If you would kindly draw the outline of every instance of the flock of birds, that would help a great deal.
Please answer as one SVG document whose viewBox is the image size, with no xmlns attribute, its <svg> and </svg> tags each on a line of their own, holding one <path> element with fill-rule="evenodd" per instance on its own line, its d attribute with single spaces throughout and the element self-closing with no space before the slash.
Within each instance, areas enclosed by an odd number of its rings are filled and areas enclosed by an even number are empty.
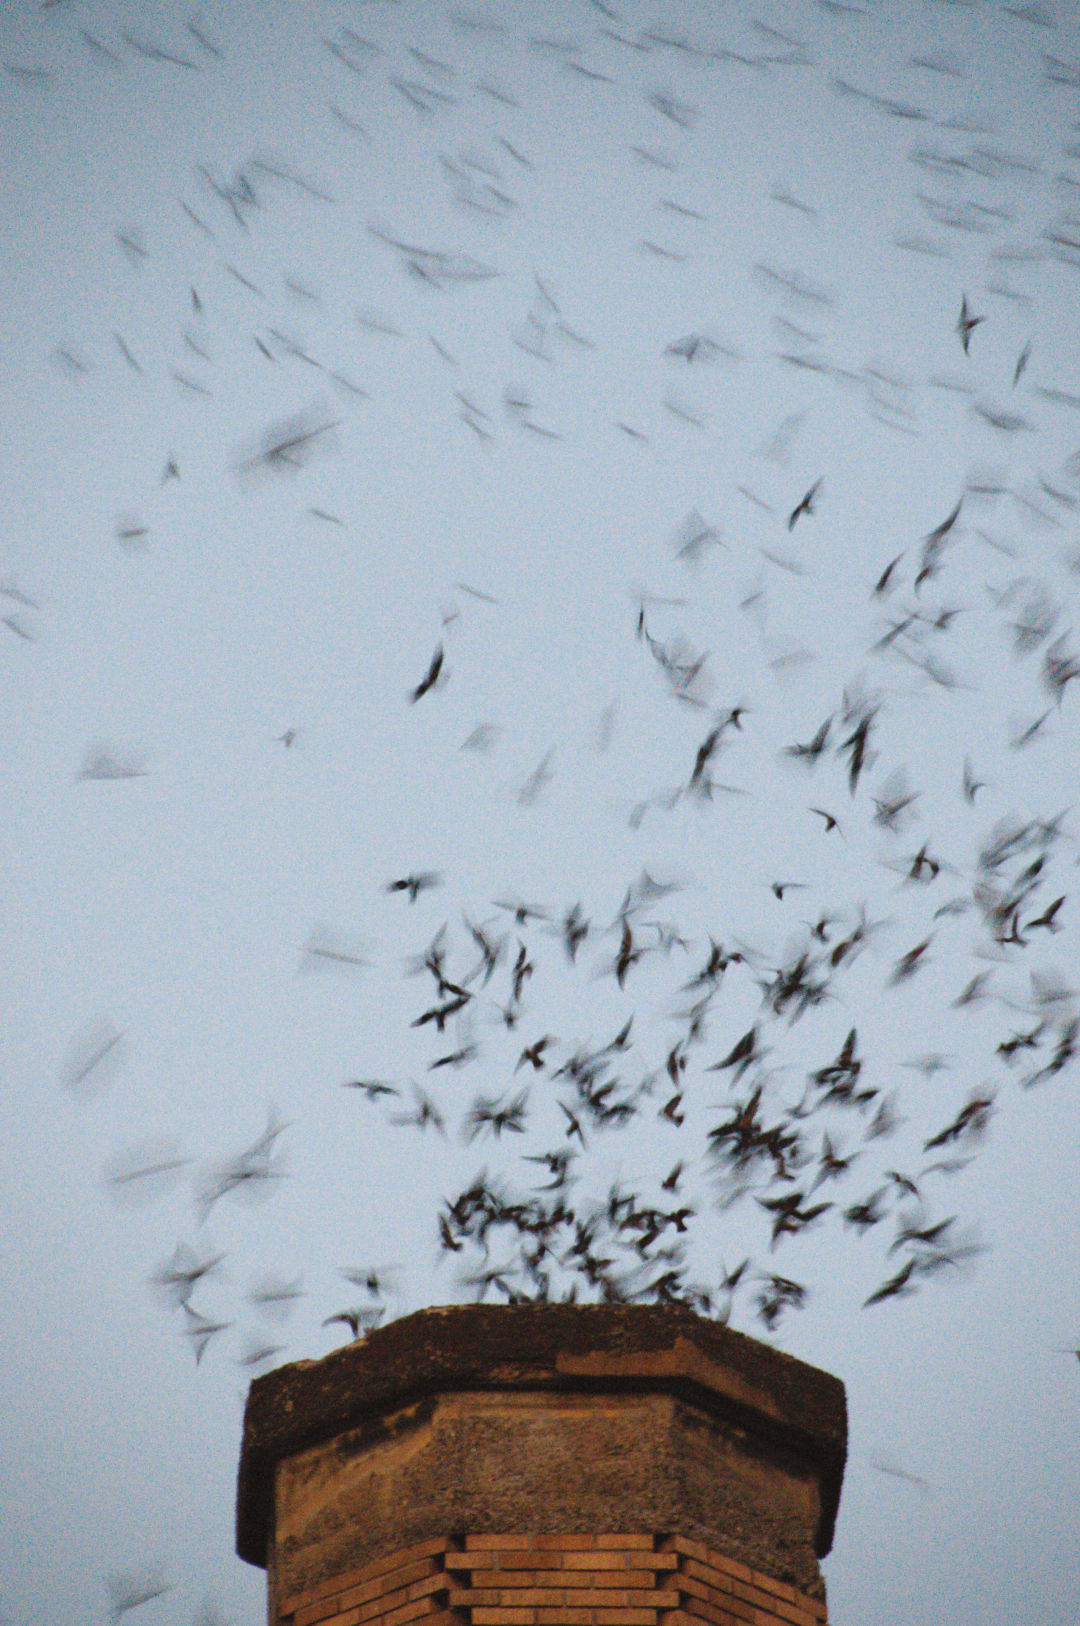
<svg viewBox="0 0 1080 1626">
<path fill-rule="evenodd" d="M 816 906 L 795 950 L 779 962 L 746 942 L 690 942 L 676 920 L 652 917 L 670 891 L 642 870 L 611 921 L 599 926 L 581 908 L 502 904 L 493 920 L 442 923 L 415 963 L 428 975 L 433 1001 L 411 1024 L 437 1035 L 430 1090 L 413 1081 L 360 1078 L 351 1083 L 365 1102 L 390 1108 L 388 1123 L 446 1136 L 448 1107 L 433 1090 L 445 1070 L 478 1069 L 484 1084 L 460 1116 L 464 1140 L 498 1142 L 501 1158 L 534 1124 L 541 1095 L 557 1109 L 553 1143 L 525 1158 L 549 1176 L 541 1186 L 511 1187 L 505 1174 L 479 1173 L 437 1216 L 441 1250 L 477 1256 L 462 1285 L 514 1301 L 555 1297 L 681 1301 L 727 1317 L 737 1290 L 749 1291 L 764 1329 L 804 1302 L 809 1288 L 776 1269 L 781 1243 L 828 1220 L 860 1235 L 891 1224 L 888 1275 L 865 1300 L 872 1306 L 958 1267 L 978 1249 L 961 1235 L 958 1216 L 930 1217 L 931 1193 L 968 1164 L 995 1110 L 1001 1081 L 983 1082 L 922 1142 L 920 1167 L 863 1172 L 903 1122 L 895 1094 L 869 1081 L 855 1024 L 836 1053 L 805 1069 L 796 1100 L 785 1099 L 768 1059 L 771 1035 L 826 1002 L 845 1004 L 844 977 L 891 922 Z M 1073 847 L 1063 815 L 1001 822 L 988 832 L 973 869 L 962 876 L 925 835 L 888 859 L 906 887 L 942 896 L 923 935 L 895 956 L 883 991 L 925 975 L 940 929 L 951 915 L 974 915 L 991 953 L 1020 961 L 1060 930 L 1068 896 L 1057 889 L 1062 855 Z M 604 1045 L 538 1030 L 527 995 L 552 937 L 575 968 L 587 945 L 613 934 L 618 944 L 605 967 L 629 1003 L 645 959 L 682 967 L 663 1058 L 632 1073 L 635 1012 Z M 888 561 L 869 590 L 884 624 L 871 655 L 899 655 L 946 692 L 958 683 L 941 653 L 964 606 L 933 596 L 973 501 L 1006 494 L 969 483 L 943 520 Z M 782 748 L 791 766 L 812 775 L 827 758 L 844 763 L 850 808 L 808 807 L 831 839 L 859 817 L 895 840 L 918 821 L 918 796 L 902 766 L 868 792 L 885 695 L 852 684 L 809 738 Z M 706 718 L 684 782 L 636 803 L 629 820 L 638 829 L 648 811 L 747 792 L 713 778 L 718 760 L 753 729 L 753 704 L 715 709 L 705 697 L 706 655 L 651 630 L 652 604 L 641 594 L 635 635 L 677 704 Z M 678 1138 L 677 1156 L 651 1195 L 613 1185 L 605 1197 L 575 1203 L 574 1188 L 595 1137 L 635 1124 L 666 1146 L 685 1123 L 690 1103 L 713 1081 L 728 1088 L 693 1149 Z M 1021 573 L 996 601 L 1019 659 L 1039 649 L 1046 708 L 1013 732 L 1011 750 L 1025 750 L 1063 707 L 1080 666 L 1046 587 Z M 1066 1071 L 1077 1053 L 1076 990 L 1035 972 L 1027 1025 L 1004 1032 L 995 1049 L 1002 1076 L 1031 1089 Z M 248 238 L 271 181 L 328 202 L 322 189 L 277 161 L 257 156 L 226 181 L 201 166 L 201 188 L 218 209 L 212 225 L 184 198 L 179 201 L 194 230 L 217 241 L 224 219 Z M 767 1217 L 769 1256 L 703 1276 L 689 1265 L 692 1220 L 717 1204 L 754 1203 Z M 240 482 L 295 473 L 331 447 L 343 419 L 318 408 L 275 421 L 236 462 Z M 200 1221 L 229 1193 L 272 1186 L 284 1173 L 276 1150 L 284 1125 L 273 1120 L 253 1144 L 204 1179 L 196 1197 Z M 113 44 L 79 28 L 91 58 L 119 69 L 129 57 L 192 71 L 215 70 L 225 54 L 192 19 L 184 52 L 125 33 Z M 154 1283 L 183 1314 L 197 1359 L 224 1326 L 190 1302 L 221 1259 L 180 1244 Z M 468 254 L 431 249 L 372 227 L 415 280 L 443 288 L 496 275 Z M 454 67 L 413 46 L 409 53 L 424 82 L 390 75 L 389 83 L 425 121 L 457 101 Z M 564 323 L 556 295 L 536 276 L 533 306 L 516 346 L 547 360 L 551 329 L 583 347 L 593 342 Z M 624 37 L 615 8 L 600 5 L 599 38 L 669 62 L 701 55 L 701 46 L 654 28 Z M 80 1037 L 66 1072 L 72 1090 L 99 1083 L 122 1052 L 123 1036 L 108 1025 Z M 187 1165 L 183 1156 L 119 1157 L 106 1175 L 115 1192 L 151 1190 Z M 492 1093 L 488 1056 L 476 1033 L 482 1003 L 522 1042 L 508 1080 Z M 506 212 L 512 204 L 479 161 L 456 167 L 443 156 L 461 207 Z M 146 753 L 92 744 L 78 776 L 88 780 L 136 779 L 150 772 Z M 744 65 L 760 74 L 813 60 L 808 42 L 754 22 L 763 51 Z M 760 993 L 760 1013 L 735 1043 L 710 1044 L 733 981 Z M 367 393 L 275 328 L 252 336 L 266 362 L 295 358 L 326 373 L 344 396 Z M 1039 518 L 1057 527 L 1080 505 L 1076 458 L 1054 483 L 1041 476 Z M 365 78 L 382 53 L 378 42 L 345 27 L 324 47 L 350 74 Z M 694 509 L 676 538 L 675 557 L 691 568 L 721 535 Z M 363 1270 L 371 1302 L 332 1315 L 358 1335 L 386 1312 L 383 1272 Z M 535 38 L 528 45 L 586 79 L 608 79 L 585 66 L 583 45 Z M 405 701 L 433 704 L 448 675 L 442 640 Z M 826 491 L 819 475 L 785 514 L 788 534 L 813 525 Z M 692 132 L 702 110 L 656 91 L 648 102 L 675 131 Z M 319 930 L 305 948 L 307 960 L 356 968 L 362 958 Z M 991 969 L 981 969 L 955 990 L 954 1007 L 969 1010 L 995 1000 Z M 962 290 L 954 333 L 964 359 L 987 320 Z M 720 346 L 698 331 L 666 347 L 689 368 L 714 359 Z M 387 883 L 411 904 L 442 883 L 441 873 L 416 871 Z M 9 581 L 7 627 L 25 640 L 34 600 Z M 482 442 L 493 437 L 492 415 L 458 390 L 459 415 Z M 827 370 L 791 321 L 776 318 L 798 347 L 782 359 L 807 370 Z M 506 413 L 526 430 L 559 438 L 532 416 L 532 401 L 507 389 Z M 144 547 L 150 528 L 129 512 L 116 525 L 122 547 Z M 278 1312 L 300 1293 L 295 1283 L 256 1291 L 255 1303 Z M 134 267 L 149 256 L 141 231 L 123 228 L 115 240 Z M 760 272 L 815 302 L 812 279 L 762 266 Z M 986 147 L 967 157 L 997 176 L 1021 163 Z M 550 778 L 550 751 L 517 794 L 529 806 Z M 800 422 L 784 420 L 767 455 L 782 465 Z M 451 23 L 465 36 L 500 33 L 504 25 L 455 15 Z M 961 795 L 972 810 L 983 787 L 965 754 Z M 1072 86 L 1075 69 L 1043 52 L 1047 80 Z M 663 172 L 677 165 L 663 150 L 634 149 L 637 162 Z M 770 889 L 779 903 L 800 899 L 805 883 L 777 879 Z M 1001 10 L 1039 29 L 1051 20 L 1034 6 Z M 75 377 L 90 365 L 67 343 L 56 358 Z M 158 483 L 181 482 L 182 462 L 169 451 Z M 1029 340 L 1016 357 L 1011 389 L 1018 388 L 1033 353 Z M 924 72 L 961 76 L 954 59 L 920 61 Z M 793 557 L 759 550 L 770 563 L 794 574 L 805 568 Z M 1012 433 L 1022 421 L 983 405 L 987 420 Z M 495 729 L 482 724 L 464 745 L 488 751 Z M 9 76 L 46 79 L 45 70 L 7 60 Z M 210 387 L 172 368 L 181 391 L 211 394 Z M 114 342 L 133 373 L 144 368 L 120 332 Z M 950 1068 L 952 1059 L 932 1054 L 920 1066 L 926 1077 Z M 923 123 L 919 108 L 888 104 L 887 115 Z M 260 298 L 261 290 L 230 262 L 219 268 Z M 1058 233 L 1054 250 L 1074 263 L 1080 247 Z M 197 358 L 211 358 L 188 325 L 181 340 Z M 206 295 L 190 287 L 190 317 L 204 319 Z M 329 109 L 339 125 L 368 136 L 335 102 Z M 505 138 L 500 143 L 521 170 L 534 166 Z M 280 1347 L 259 1344 L 245 1359 L 257 1365 Z M 482 81 L 475 89 L 513 107 L 513 98 Z M 882 102 L 842 80 L 836 94 Z M 650 241 L 642 249 L 679 261 L 679 252 Z M 495 605 L 495 596 L 458 582 L 457 590 Z M 289 750 L 302 730 L 290 726 L 278 739 Z M 704 1178 L 712 1197 L 687 1195 Z M 779 201 L 813 213 L 785 192 Z M 760 590 L 741 606 L 752 615 Z"/>
<path fill-rule="evenodd" d="M 840 651 L 845 669 L 810 721 L 778 684 L 800 681 L 817 651 L 767 638 L 775 602 L 800 603 L 819 529 L 837 525 L 838 460 L 787 476 L 808 412 L 795 409 L 771 433 L 733 493 L 759 541 L 734 558 L 733 530 L 691 510 L 674 535 L 668 565 L 693 584 L 694 599 L 632 588 L 624 641 L 642 690 L 661 697 L 683 765 L 674 783 L 637 785 L 623 812 L 640 847 L 677 848 L 681 821 L 711 822 L 748 870 L 738 921 L 709 922 L 709 875 L 690 878 L 650 854 L 606 903 L 576 897 L 466 896 L 428 857 L 376 883 L 411 945 L 399 993 L 401 1068 L 361 1067 L 345 1082 L 367 1145 L 410 1134 L 434 1170 L 442 1153 L 472 1161 L 432 1214 L 432 1244 L 463 1295 L 507 1301 L 675 1302 L 773 1334 L 814 1295 L 801 1239 L 826 1237 L 878 1259 L 867 1310 L 963 1274 L 984 1246 L 949 1198 L 1014 1091 L 1041 1091 L 1073 1078 L 1080 1041 L 1080 992 L 1046 957 L 1061 932 L 1076 933 L 1067 873 L 1078 862 L 1069 809 L 1040 807 L 1022 772 L 1039 750 L 1072 752 L 1079 663 L 1069 619 L 1079 569 L 1080 451 L 1025 477 L 973 465 L 934 524 L 890 516 L 891 558 L 867 550 L 866 583 L 853 594 L 873 640 Z M 452 13 L 439 29 L 462 42 L 460 63 L 437 54 L 422 16 L 399 62 L 377 29 L 343 25 L 320 46 L 340 82 L 323 109 L 328 130 L 367 154 L 379 143 L 371 111 L 394 104 L 428 136 L 456 212 L 470 223 L 464 248 L 438 248 L 372 223 L 368 239 L 397 262 L 412 299 L 477 296 L 496 282 L 499 238 L 544 159 L 518 130 L 532 87 L 476 68 L 516 27 L 509 16 Z M 270 305 L 255 249 L 275 204 L 328 207 L 338 186 L 262 152 L 227 173 L 203 164 L 180 204 L 195 263 L 170 359 L 153 362 L 132 332 L 111 334 L 112 353 L 134 378 L 166 377 L 185 402 L 214 406 L 214 288 L 247 299 L 249 363 L 296 379 L 316 372 L 341 403 L 284 411 L 236 455 L 233 474 L 242 492 L 328 467 L 372 393 L 331 352 L 332 321 L 312 287 L 286 275 L 288 296 L 322 336 L 313 341 L 261 317 Z M 635 244 L 636 262 L 694 275 L 690 240 L 709 220 L 677 178 L 710 114 L 679 79 L 715 68 L 771 86 L 786 73 L 819 74 L 840 30 L 856 30 L 875 13 L 819 0 L 816 38 L 744 18 L 738 44 L 629 23 L 630 7 L 593 0 L 574 9 L 574 38 L 532 36 L 517 42 L 566 96 L 607 92 L 632 72 L 659 139 L 627 145 L 665 227 Z M 1080 269 L 1080 220 L 1066 210 L 1018 244 L 1012 195 L 1044 172 L 968 125 L 831 75 L 836 100 L 919 133 L 910 161 L 941 189 L 915 195 L 928 230 L 897 230 L 896 253 L 940 276 L 956 242 L 988 241 L 987 264 Z M 283 1326 L 306 1294 L 302 1275 L 260 1277 L 233 1313 L 208 1307 L 226 1259 L 204 1230 L 221 1202 L 267 1199 L 288 1179 L 286 1120 L 273 1111 L 250 1144 L 194 1173 L 195 1242 L 181 1241 L 150 1278 L 199 1361 L 241 1313 L 254 1319 L 240 1364 L 254 1372 L 284 1354 Z M 1002 401 L 981 348 L 1027 304 L 1021 291 L 968 270 L 956 278 L 941 344 L 950 362 L 931 384 L 1004 445 L 1033 432 L 1038 405 L 1065 420 L 1080 407 L 1030 335 L 1011 349 Z M 452 339 L 428 330 L 465 455 L 485 458 L 506 437 L 561 441 L 544 389 L 563 359 L 603 348 L 531 267 L 524 319 L 511 329 L 515 365 L 535 368 L 530 385 L 505 380 L 501 403 L 470 382 Z M 754 282 L 777 299 L 771 323 L 784 384 L 855 387 L 878 427 L 914 439 L 922 433 L 909 380 L 879 363 L 852 370 L 828 336 L 792 319 L 827 321 L 836 299 L 813 275 L 758 260 Z M 77 7 L 50 0 L 40 7 L 94 72 L 226 73 L 230 48 L 201 17 L 184 20 L 169 40 L 82 27 Z M 735 626 L 764 650 L 763 689 L 715 696 L 725 679 L 705 645 L 674 624 L 703 614 L 705 572 L 724 558 Z M 431 652 L 391 703 L 437 732 L 466 612 L 500 613 L 500 595 L 459 580 Z M 1012 653 L 1009 682 L 1042 700 L 992 739 L 947 719 L 990 645 Z M 401 1302 L 401 1265 L 347 1264 L 323 1325 L 360 1339 Z M 173 1140 L 116 1150 L 104 1178 L 117 1202 L 163 1196 L 191 1169 L 191 1158 Z M 1050 95 L 1080 89 L 1080 66 L 1032 41 L 1052 42 L 1053 17 L 1035 4 L 988 8 L 1024 42 L 1027 66 Z M 126 1034 L 105 1019 L 73 1042 L 63 1081 L 76 1096 L 100 1091 L 124 1061 Z M 668 390 L 655 423 L 629 413 L 606 427 L 647 456 L 669 427 L 706 432 L 701 405 Z M 662 363 L 689 378 L 746 358 L 707 324 L 664 345 Z M 369 955 L 337 928 L 317 926 L 303 945 L 301 966 L 363 980 Z M 148 752 L 99 741 L 87 746 L 79 781 L 135 781 L 154 772 Z M 873 1035 L 895 1001 L 901 1026 L 953 1037 L 958 1048 L 883 1059 Z M 773 873 L 755 892 L 754 798 L 795 831 Z M 448 151 L 445 125 L 463 127 L 477 102 L 506 114 L 508 134 Z M 8 578 L 4 626 L 22 644 L 36 641 L 40 599 Z M 930 731 L 939 715 L 950 766 L 912 777 L 912 716 Z M 960 54 L 929 49 L 904 65 L 923 85 L 964 86 Z M 521 818 L 549 796 L 560 748 L 553 744 L 515 791 Z M 188 461 L 181 445 L 162 447 L 147 502 L 183 491 Z M 3 59 L 10 87 L 45 88 L 62 76 L 26 51 Z M 84 343 L 63 339 L 52 355 L 72 385 L 85 386 L 100 364 Z M 150 548 L 161 526 L 126 508 L 115 523 L 121 550 Z M 139 276 L 153 264 L 144 231 L 120 225 L 114 244 Z M 165 1591 L 164 1580 L 115 1583 L 113 1617 Z M 484 719 L 460 744 L 472 763 L 497 751 L 499 725 Z M 310 722 L 298 716 L 268 746 L 301 763 Z M 360 312 L 362 333 L 401 341 L 408 318 Z M 775 185 L 774 206 L 813 224 L 815 207 Z M 1005 509 L 1023 536 L 987 531 L 986 513 Z M 596 731 L 597 756 L 610 750 L 617 699 Z M 349 515 L 311 503 L 308 518 L 345 528 Z M 1052 185 L 1075 204 L 1080 177 L 1064 167 Z M 989 556 L 988 580 L 975 600 L 972 558 Z M 923 810 L 943 795 L 950 811 L 942 829 Z"/>
<path fill-rule="evenodd" d="M 427 1071 L 487 1069 L 472 1017 L 484 1001 L 520 1051 L 501 1093 L 477 1092 L 459 1118 L 462 1138 L 504 1143 L 526 1134 L 537 1098 L 556 1106 L 560 1132 L 547 1147 L 523 1155 L 540 1169 L 527 1185 L 483 1171 L 443 1206 L 437 1222 L 443 1251 L 476 1256 L 476 1268 L 462 1280 L 481 1297 L 491 1291 L 512 1303 L 597 1297 L 610 1301 L 682 1302 L 726 1320 L 737 1288 L 750 1289 L 759 1321 L 771 1332 L 786 1309 L 802 1305 L 808 1287 L 778 1272 L 773 1259 L 781 1243 L 831 1216 L 858 1236 L 885 1226 L 890 1273 L 866 1298 L 867 1307 L 913 1291 L 925 1278 L 957 1269 L 979 1249 L 960 1229 L 959 1215 L 934 1216 L 930 1197 L 970 1162 L 995 1109 L 999 1083 L 980 1084 L 922 1143 L 918 1167 L 856 1174 L 902 1125 L 896 1093 L 870 1081 L 854 1025 L 835 1054 L 806 1070 L 794 1101 L 768 1063 L 769 1039 L 827 1001 L 845 1004 L 844 977 L 888 922 L 819 912 L 785 962 L 771 962 L 745 942 L 691 944 L 673 919 L 656 918 L 662 900 L 677 889 L 643 872 L 628 888 L 614 920 L 596 927 L 577 902 L 559 912 L 525 902 L 499 902 L 505 926 L 443 922 L 415 962 L 429 980 L 431 1001 L 411 1021 L 435 1036 Z M 604 1044 L 539 1030 L 528 994 L 554 939 L 571 965 L 605 935 L 614 941 L 592 970 L 611 977 L 632 1006 L 634 976 L 647 956 L 681 968 L 662 1062 L 644 1070 L 635 1062 L 634 1009 Z M 976 874 L 933 909 L 933 921 L 977 911 L 990 946 L 1017 954 L 1057 931 L 1066 896 L 1047 897 L 1064 834 L 1059 820 L 1038 819 L 998 829 L 981 851 Z M 1031 1021 L 1016 1028 L 1013 1017 L 995 1048 L 1002 1074 L 1031 1090 L 1064 1073 L 1076 1059 L 1080 1019 L 1074 1013 L 1075 990 L 1035 975 Z M 768 1215 L 768 1261 L 743 1260 L 704 1280 L 689 1267 L 687 1237 L 703 1201 L 685 1188 L 713 1187 L 708 1207 L 753 1203 Z M 677 1157 L 651 1193 L 613 1185 L 602 1200 L 576 1204 L 573 1190 L 593 1139 L 634 1123 Z M 411 1081 L 364 1077 L 348 1082 L 366 1102 L 389 1110 L 390 1124 L 445 1136 L 450 1109 L 432 1077 L 430 1089 Z M 786 749 L 797 759 L 810 762 L 827 749 L 834 725 L 854 801 L 866 758 L 873 712 L 857 706 Z M 734 978 L 760 993 L 760 1012 L 734 1043 L 709 1044 Z M 924 838 L 894 866 L 905 884 L 931 890 L 947 870 Z M 734 713 L 708 730 L 680 794 L 710 798 L 707 764 L 738 717 Z M 934 930 L 898 954 L 881 986 L 884 992 L 924 973 Z M 918 795 L 899 781 L 891 794 L 869 797 L 874 823 L 896 831 Z M 337 1316 L 357 1334 L 383 1315 L 385 1285 L 377 1272 L 364 1274 L 370 1300 Z M 714 1082 L 729 1086 L 693 1145 L 682 1131 L 691 1106 Z M 982 969 L 954 991 L 953 1006 L 970 1009 L 993 999 L 991 970 Z M 413 902 L 440 877 L 418 872 L 387 883 Z M 934 1052 L 914 1063 L 927 1076 L 949 1070 L 951 1060 Z M 771 888 L 778 901 L 801 884 L 776 881 Z"/>
</svg>

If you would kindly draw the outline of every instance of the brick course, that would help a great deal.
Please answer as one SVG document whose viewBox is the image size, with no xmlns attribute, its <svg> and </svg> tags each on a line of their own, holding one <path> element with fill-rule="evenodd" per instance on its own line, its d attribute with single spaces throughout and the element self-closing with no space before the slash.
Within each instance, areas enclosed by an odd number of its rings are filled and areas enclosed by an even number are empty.
<svg viewBox="0 0 1080 1626">
<path fill-rule="evenodd" d="M 279 1601 L 273 1626 L 497 1626 L 827 1626 L 825 1606 L 805 1593 L 690 1539 L 670 1534 L 488 1534 L 431 1539 L 397 1551 Z"/>
</svg>

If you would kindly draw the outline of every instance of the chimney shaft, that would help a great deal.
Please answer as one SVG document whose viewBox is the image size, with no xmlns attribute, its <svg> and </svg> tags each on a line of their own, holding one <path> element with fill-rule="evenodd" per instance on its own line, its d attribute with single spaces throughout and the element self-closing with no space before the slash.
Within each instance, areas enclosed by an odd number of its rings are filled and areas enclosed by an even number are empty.
<svg viewBox="0 0 1080 1626">
<path fill-rule="evenodd" d="M 268 1569 L 270 1626 L 437 1626 L 684 1626 L 819 1626 L 826 1616 L 818 1559 L 830 1549 L 846 1451 L 846 1413 L 842 1383 L 825 1373 L 677 1305 L 471 1305 L 421 1310 L 315 1362 L 298 1362 L 253 1381 L 247 1405 L 239 1478 L 236 1546 L 241 1557 Z"/>
</svg>

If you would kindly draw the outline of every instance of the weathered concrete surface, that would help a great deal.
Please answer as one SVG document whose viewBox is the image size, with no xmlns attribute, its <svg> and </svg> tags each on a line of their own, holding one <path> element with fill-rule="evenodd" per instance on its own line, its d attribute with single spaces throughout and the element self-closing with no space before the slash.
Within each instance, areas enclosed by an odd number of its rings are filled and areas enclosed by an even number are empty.
<svg viewBox="0 0 1080 1626">
<path fill-rule="evenodd" d="M 286 1596 L 389 1551 L 438 1534 L 502 1532 L 679 1532 L 818 1597 L 823 1590 L 817 1560 L 831 1543 L 846 1448 L 846 1410 L 840 1381 L 721 1325 L 674 1306 L 467 1306 L 421 1311 L 315 1362 L 300 1362 L 255 1380 L 249 1395 L 239 1476 L 237 1551 L 269 1569 L 272 1594 Z"/>
</svg>

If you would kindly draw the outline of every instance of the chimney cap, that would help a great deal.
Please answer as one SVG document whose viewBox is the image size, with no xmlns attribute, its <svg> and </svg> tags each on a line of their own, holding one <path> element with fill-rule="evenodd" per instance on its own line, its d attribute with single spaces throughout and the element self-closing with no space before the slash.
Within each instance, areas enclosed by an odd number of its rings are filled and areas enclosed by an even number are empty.
<svg viewBox="0 0 1080 1626">
<path fill-rule="evenodd" d="M 246 1405 L 238 1482 L 235 1550 L 248 1562 L 265 1568 L 272 1531 L 274 1471 L 280 1461 L 420 1398 L 452 1391 L 535 1390 L 605 1393 L 663 1390 L 714 1412 L 763 1439 L 794 1452 L 818 1475 L 821 1510 L 814 1545 L 819 1558 L 830 1550 L 846 1455 L 847 1424 L 844 1385 L 834 1376 L 680 1305 L 562 1304 L 431 1306 L 388 1324 L 318 1360 L 300 1360 L 253 1380 Z"/>
</svg>

